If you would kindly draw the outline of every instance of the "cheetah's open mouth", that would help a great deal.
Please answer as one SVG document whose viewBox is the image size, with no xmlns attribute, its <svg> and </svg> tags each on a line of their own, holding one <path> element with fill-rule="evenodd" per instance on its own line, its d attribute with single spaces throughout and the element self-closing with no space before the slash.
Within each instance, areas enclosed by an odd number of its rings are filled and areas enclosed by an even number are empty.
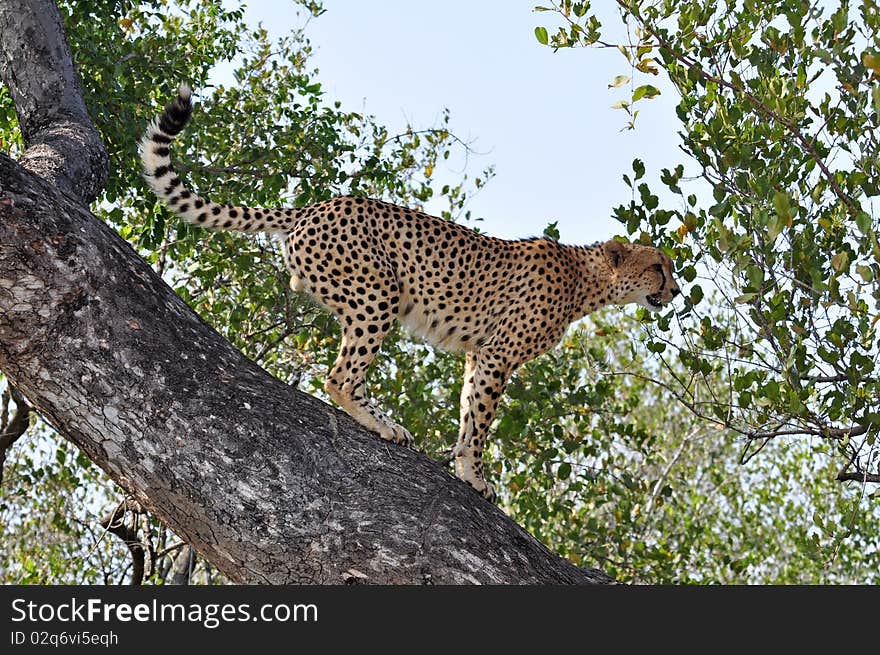
<svg viewBox="0 0 880 655">
<path fill-rule="evenodd" d="M 647 295 L 646 299 L 649 305 L 654 309 L 658 310 L 662 309 L 663 305 L 660 299 L 660 294 L 659 293 L 655 294 Z"/>
</svg>

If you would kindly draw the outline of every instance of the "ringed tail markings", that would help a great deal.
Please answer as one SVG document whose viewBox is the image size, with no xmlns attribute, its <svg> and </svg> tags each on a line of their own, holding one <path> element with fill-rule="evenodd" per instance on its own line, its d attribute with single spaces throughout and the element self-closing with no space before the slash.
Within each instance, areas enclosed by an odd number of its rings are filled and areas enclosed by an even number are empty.
<svg viewBox="0 0 880 655">
<path fill-rule="evenodd" d="M 162 113 L 149 124 L 140 141 L 141 157 L 144 177 L 156 195 L 178 216 L 190 223 L 211 229 L 250 232 L 288 232 L 301 212 L 292 208 L 274 210 L 216 203 L 191 191 L 184 183 L 174 169 L 170 157 L 170 145 L 190 120 L 192 113 L 192 93 L 189 86 L 184 83 L 179 86 L 177 97 L 166 105 Z"/>
</svg>

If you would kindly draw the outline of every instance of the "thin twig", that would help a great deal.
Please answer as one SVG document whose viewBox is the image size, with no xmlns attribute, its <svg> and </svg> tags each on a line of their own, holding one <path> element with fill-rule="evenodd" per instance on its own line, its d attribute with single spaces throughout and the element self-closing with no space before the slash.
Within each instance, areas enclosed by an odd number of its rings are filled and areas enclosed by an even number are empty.
<svg viewBox="0 0 880 655">
<path fill-rule="evenodd" d="M 837 475 L 836 480 L 839 481 L 856 481 L 866 483 L 880 483 L 880 474 L 875 474 L 866 472 L 852 471 L 850 472 L 842 472 Z"/>
<path fill-rule="evenodd" d="M 654 485 L 651 495 L 643 513 L 646 519 L 650 519 L 651 515 L 665 483 L 673 468 L 682 456 L 692 440 L 699 434 L 698 429 L 692 429 L 682 440 L 675 452 L 661 472 Z"/>
</svg>

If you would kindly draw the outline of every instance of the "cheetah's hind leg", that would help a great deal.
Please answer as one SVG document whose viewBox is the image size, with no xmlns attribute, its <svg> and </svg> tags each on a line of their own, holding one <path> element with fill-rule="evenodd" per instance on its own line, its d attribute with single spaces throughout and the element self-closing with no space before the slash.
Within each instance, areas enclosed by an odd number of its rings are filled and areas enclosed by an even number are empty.
<svg viewBox="0 0 880 655">
<path fill-rule="evenodd" d="M 363 323 L 356 325 L 344 325 L 339 355 L 325 383 L 325 389 L 335 402 L 359 423 L 385 440 L 408 446 L 413 446 L 413 437 L 406 429 L 395 423 L 377 408 L 375 404 L 367 397 L 364 390 L 366 373 L 375 356 L 388 329 L 389 324 L 374 320 L 368 323 Z M 343 317 L 342 324 L 346 323 Z"/>
</svg>

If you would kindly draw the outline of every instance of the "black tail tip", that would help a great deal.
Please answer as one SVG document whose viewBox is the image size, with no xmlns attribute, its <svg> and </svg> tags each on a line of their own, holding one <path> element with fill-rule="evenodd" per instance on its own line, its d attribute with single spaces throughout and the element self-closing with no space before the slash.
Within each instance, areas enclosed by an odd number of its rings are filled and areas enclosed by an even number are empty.
<svg viewBox="0 0 880 655">
<path fill-rule="evenodd" d="M 166 105 L 162 114 L 159 119 L 159 128 L 165 133 L 172 136 L 177 135 L 184 127 L 190 118 L 192 113 L 192 96 L 190 87 L 186 83 L 182 83 L 178 90 L 178 96 Z"/>
</svg>

